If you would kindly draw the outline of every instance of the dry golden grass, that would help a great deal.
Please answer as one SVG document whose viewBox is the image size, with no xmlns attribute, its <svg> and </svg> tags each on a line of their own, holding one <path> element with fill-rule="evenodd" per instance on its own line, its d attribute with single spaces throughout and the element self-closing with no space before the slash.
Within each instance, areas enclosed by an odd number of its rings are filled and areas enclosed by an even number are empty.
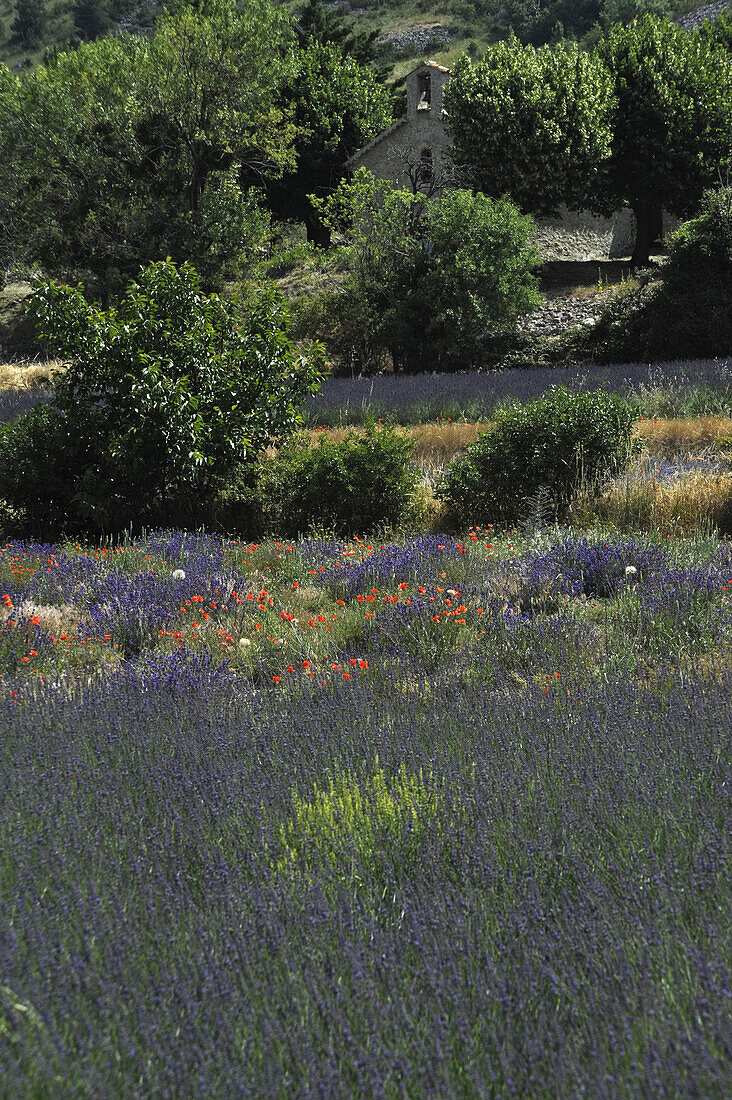
<svg viewBox="0 0 732 1100">
<path fill-rule="evenodd" d="M 732 435 L 732 419 L 719 416 L 706 416 L 700 418 L 684 419 L 642 420 L 636 426 L 636 434 L 650 452 L 664 458 L 671 458 L 680 454 L 697 453 L 712 448 L 719 437 Z"/>
<path fill-rule="evenodd" d="M 713 449 L 719 437 L 732 436 L 732 418 L 707 416 L 693 419 L 659 419 L 639 421 L 635 429 L 637 437 L 650 452 L 664 458 L 672 458 L 679 455 L 696 454 Z M 490 422 L 477 424 L 443 421 L 407 427 L 400 429 L 415 441 L 415 461 L 427 468 L 442 467 L 460 454 L 466 446 L 490 428 Z M 334 428 L 313 430 L 304 433 L 314 440 L 325 438 L 339 442 L 350 432 L 361 429 Z"/>
<path fill-rule="evenodd" d="M 7 622 L 12 614 L 17 621 L 22 620 L 20 629 L 24 629 L 31 641 L 35 635 L 36 625 L 42 630 L 54 636 L 59 636 L 63 634 L 74 636 L 80 628 L 86 626 L 79 611 L 70 605 L 46 605 L 25 601 L 17 609 L 3 607 L 0 611 L 0 622 Z M 31 618 L 37 619 L 38 623 L 31 623 Z"/>
<path fill-rule="evenodd" d="M 29 389 L 48 384 L 51 378 L 52 371 L 61 369 L 62 365 L 59 361 L 52 361 L 45 363 L 30 363 L 16 364 L 10 363 L 0 364 L 0 391 L 23 389 Z"/>
<path fill-rule="evenodd" d="M 415 442 L 415 458 L 420 464 L 436 466 L 442 466 L 451 461 L 471 443 L 488 430 L 491 425 L 448 422 L 440 422 L 407 429 Z"/>
<path fill-rule="evenodd" d="M 400 428 L 399 430 L 412 439 L 415 445 L 415 460 L 425 466 L 442 466 L 453 459 L 483 432 L 488 429 L 489 424 L 474 424 L 444 421 Z M 358 433 L 359 429 L 333 428 L 306 431 L 304 434 L 316 441 L 323 438 L 340 443 L 350 431 Z"/>
<path fill-rule="evenodd" d="M 711 474 L 702 472 L 693 472 L 687 476 L 668 483 L 653 481 L 626 482 L 615 485 L 597 497 L 583 496 L 573 506 L 573 518 L 582 526 L 597 520 L 618 529 L 686 535 L 702 528 L 715 527 L 720 534 L 732 533 L 732 473 Z"/>
</svg>

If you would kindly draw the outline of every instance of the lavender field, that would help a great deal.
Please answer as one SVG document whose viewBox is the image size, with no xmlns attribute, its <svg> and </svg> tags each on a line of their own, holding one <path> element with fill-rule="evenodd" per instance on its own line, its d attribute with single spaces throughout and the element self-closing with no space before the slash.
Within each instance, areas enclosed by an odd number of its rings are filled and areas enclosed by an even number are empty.
<svg viewBox="0 0 732 1100">
<path fill-rule="evenodd" d="M 426 536 L 389 543 L 313 541 L 254 545 L 209 535 L 160 532 L 124 544 L 39 546 L 9 542 L 0 549 L 2 761 L 0 820 L 0 1095 L 10 1097 L 683 1097 L 723 1098 L 730 1094 L 729 851 L 732 606 L 732 548 L 721 540 L 586 536 L 555 528 L 532 536 L 489 528 L 457 538 Z"/>
<path fill-rule="evenodd" d="M 513 401 L 529 402 L 558 384 L 577 391 L 604 389 L 623 394 L 637 409 L 640 416 L 695 416 L 728 412 L 732 407 L 732 358 L 712 360 L 695 360 L 648 364 L 628 363 L 607 366 L 573 365 L 562 367 L 459 373 L 399 375 L 383 375 L 372 378 L 329 378 L 306 406 L 309 424 L 333 426 L 361 422 L 369 416 L 380 417 L 404 424 L 416 424 L 439 417 L 478 420 L 490 418 L 497 406 Z"/>
</svg>

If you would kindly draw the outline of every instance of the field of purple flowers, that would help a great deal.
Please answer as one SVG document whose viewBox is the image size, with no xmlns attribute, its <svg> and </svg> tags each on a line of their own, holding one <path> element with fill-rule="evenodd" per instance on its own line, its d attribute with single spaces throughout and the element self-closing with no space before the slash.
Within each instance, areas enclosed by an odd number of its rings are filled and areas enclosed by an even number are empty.
<svg viewBox="0 0 732 1100">
<path fill-rule="evenodd" d="M 3 795 L 0 805 L 0 1095 L 10 1097 L 558 1097 L 725 1097 L 730 1094 L 730 980 L 729 755 L 732 724 L 732 546 L 721 541 L 580 536 L 554 529 L 529 535 L 475 528 L 464 537 L 426 536 L 392 543 L 319 541 L 256 544 L 168 531 L 109 546 L 7 544 L 0 548 L 0 765 Z"/>
<path fill-rule="evenodd" d="M 475 421 L 491 418 L 497 406 L 513 401 L 530 402 L 558 384 L 574 391 L 591 391 L 603 389 L 622 394 L 637 410 L 639 416 L 698 416 L 729 412 L 732 407 L 732 358 L 648 364 L 628 363 L 605 366 L 571 365 L 559 368 L 509 369 L 494 372 L 402 375 L 384 375 L 372 378 L 329 378 L 306 404 L 308 424 L 333 426 L 360 423 L 370 416 L 405 424 L 418 424 L 442 417 Z"/>
</svg>

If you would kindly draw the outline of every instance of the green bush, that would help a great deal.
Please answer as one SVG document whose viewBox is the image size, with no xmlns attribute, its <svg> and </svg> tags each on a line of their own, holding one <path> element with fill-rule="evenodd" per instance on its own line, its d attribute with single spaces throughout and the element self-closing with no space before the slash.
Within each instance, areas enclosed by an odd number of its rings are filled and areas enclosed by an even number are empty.
<svg viewBox="0 0 732 1100">
<path fill-rule="evenodd" d="M 543 498 L 556 514 L 570 501 L 578 486 L 596 481 L 607 473 L 617 471 L 627 460 L 631 452 L 632 412 L 618 396 L 604 392 L 572 393 L 562 387 L 554 387 L 547 395 L 531 403 L 499 410 L 492 429 L 466 448 L 465 456 L 449 465 L 437 493 L 446 504 L 449 521 L 458 526 L 476 523 L 514 522 L 521 517 L 531 499 Z"/>
<path fill-rule="evenodd" d="M 275 458 L 262 464 L 258 492 L 267 528 L 273 532 L 294 537 L 314 528 L 325 528 L 339 535 L 365 534 L 382 526 L 398 524 L 408 510 L 418 483 L 418 476 L 410 465 L 413 448 L 411 439 L 390 428 L 379 428 L 369 425 L 364 432 L 350 431 L 341 442 L 321 438 L 316 444 L 301 436 L 287 444 Z"/>
<path fill-rule="evenodd" d="M 81 291 L 49 282 L 34 295 L 33 308 L 51 352 L 68 363 L 65 373 L 56 375 L 52 409 L 27 415 L 9 430 L 0 449 L 0 496 L 34 525 L 45 509 L 54 516 L 62 510 L 68 524 L 97 532 L 118 531 L 130 526 L 202 522 L 224 479 L 245 460 L 251 463 L 270 442 L 285 438 L 300 425 L 299 404 L 318 385 L 319 353 L 299 354 L 287 334 L 287 318 L 276 299 L 264 296 L 247 308 L 202 293 L 197 273 L 186 264 L 179 268 L 169 260 L 149 265 L 129 287 L 118 308 L 103 310 L 86 301 Z M 52 471 L 39 476 L 46 460 L 28 461 L 27 476 L 18 474 L 17 449 L 32 456 L 35 448 L 63 471 L 62 483 Z"/>
<path fill-rule="evenodd" d="M 379 370 L 388 358 L 396 370 L 414 371 L 466 369 L 482 363 L 493 332 L 514 327 L 517 318 L 541 303 L 533 270 L 540 257 L 530 242 L 533 225 L 506 197 L 495 201 L 463 189 L 450 188 L 432 197 L 395 189 L 389 181 L 378 180 L 361 168 L 350 183 L 341 184 L 330 199 L 320 205 L 323 218 L 343 244 L 342 253 L 349 270 L 340 288 L 321 302 L 322 335 L 329 353 L 341 364 L 356 370 Z"/>
<path fill-rule="evenodd" d="M 92 457 L 84 442 L 70 432 L 61 414 L 48 403 L 41 403 L 9 423 L 3 425 L 0 435 L 0 497 L 12 506 L 18 530 L 32 537 L 53 540 L 61 531 L 70 532 L 79 527 L 73 523 L 74 508 L 72 501 L 75 480 L 80 469 L 84 469 Z"/>
<path fill-rule="evenodd" d="M 345 876 L 350 883 L 354 876 L 378 874 L 390 865 L 404 861 L 407 867 L 418 854 L 420 846 L 429 834 L 440 829 L 439 815 L 443 805 L 443 791 L 430 772 L 425 781 L 423 774 L 409 774 L 403 762 L 397 774 L 389 779 L 380 767 L 361 784 L 353 773 L 337 773 L 330 779 L 328 788 L 315 786 L 310 800 L 293 793 L 293 817 L 279 827 L 280 855 L 274 867 L 278 873 L 288 877 L 311 877 L 317 872 L 327 869 L 339 879 Z"/>
</svg>

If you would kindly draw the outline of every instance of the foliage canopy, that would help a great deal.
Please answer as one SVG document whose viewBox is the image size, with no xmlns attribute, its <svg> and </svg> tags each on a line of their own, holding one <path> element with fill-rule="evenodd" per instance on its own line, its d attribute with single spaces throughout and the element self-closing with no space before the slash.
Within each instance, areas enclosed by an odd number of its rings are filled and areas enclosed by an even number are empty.
<svg viewBox="0 0 732 1100">
<path fill-rule="evenodd" d="M 56 378 L 52 409 L 33 410 L 10 426 L 0 456 L 0 495 L 19 508 L 41 510 L 42 500 L 29 500 L 23 477 L 24 465 L 33 463 L 33 446 L 52 436 L 57 447 L 54 459 L 66 488 L 53 474 L 46 504 L 65 513 L 66 520 L 100 532 L 202 514 L 221 479 L 247 457 L 251 460 L 271 440 L 285 437 L 300 424 L 299 406 L 305 395 L 317 388 L 320 363 L 319 352 L 297 353 L 287 334 L 287 319 L 280 304 L 268 296 L 240 312 L 233 303 L 202 293 L 198 276 L 189 265 L 178 267 L 169 260 L 150 264 L 128 288 L 118 308 L 100 309 L 86 300 L 81 290 L 48 282 L 36 292 L 32 305 L 50 351 L 69 364 Z"/>
<path fill-rule="evenodd" d="M 607 188 L 610 207 L 627 201 L 636 215 L 637 233 L 634 261 L 646 264 L 655 228 L 659 225 L 662 207 L 681 216 L 695 209 L 705 188 L 724 178 L 732 166 L 732 59 L 727 51 L 702 34 L 690 34 L 668 20 L 646 15 L 625 27 L 615 26 L 597 50 L 613 77 L 616 103 L 611 156 L 603 166 L 602 188 Z"/>
<path fill-rule="evenodd" d="M 445 93 L 449 130 L 453 138 L 455 161 L 469 167 L 476 186 L 493 198 L 507 193 L 522 210 L 542 216 L 555 214 L 562 203 L 574 208 L 586 204 L 602 164 L 611 153 L 613 98 L 611 78 L 598 57 L 581 52 L 575 44 L 563 44 L 554 48 L 524 46 L 514 36 L 490 48 L 482 60 L 474 63 L 466 56 L 459 58 Z"/>
<path fill-rule="evenodd" d="M 150 39 L 122 35 L 83 44 L 20 77 L 4 72 L 0 77 L 0 192 L 9 198 L 17 259 L 41 264 L 47 273 L 84 278 L 103 296 L 120 291 L 142 262 L 168 254 L 178 261 L 193 260 L 208 280 L 234 275 L 261 242 L 267 225 L 254 196 L 243 194 L 238 175 L 244 164 L 260 178 L 293 165 L 292 142 L 295 133 L 277 102 L 281 86 L 290 73 L 293 35 L 288 14 L 267 0 L 247 0 L 241 8 L 232 0 L 208 0 L 197 7 L 181 6 L 163 13 Z"/>
<path fill-rule="evenodd" d="M 388 354 L 396 370 L 452 369 L 474 365 L 479 359 L 487 336 L 498 327 L 511 325 L 517 317 L 540 302 L 532 269 L 539 257 L 529 243 L 533 222 L 520 214 L 508 199 L 492 200 L 465 190 L 449 189 L 432 198 L 393 188 L 390 182 L 375 179 L 368 171 L 360 168 L 350 183 L 341 185 L 323 208 L 325 218 L 342 240 L 349 270 L 344 286 L 330 301 L 336 327 L 335 350 L 360 369 L 374 367 Z"/>
</svg>

